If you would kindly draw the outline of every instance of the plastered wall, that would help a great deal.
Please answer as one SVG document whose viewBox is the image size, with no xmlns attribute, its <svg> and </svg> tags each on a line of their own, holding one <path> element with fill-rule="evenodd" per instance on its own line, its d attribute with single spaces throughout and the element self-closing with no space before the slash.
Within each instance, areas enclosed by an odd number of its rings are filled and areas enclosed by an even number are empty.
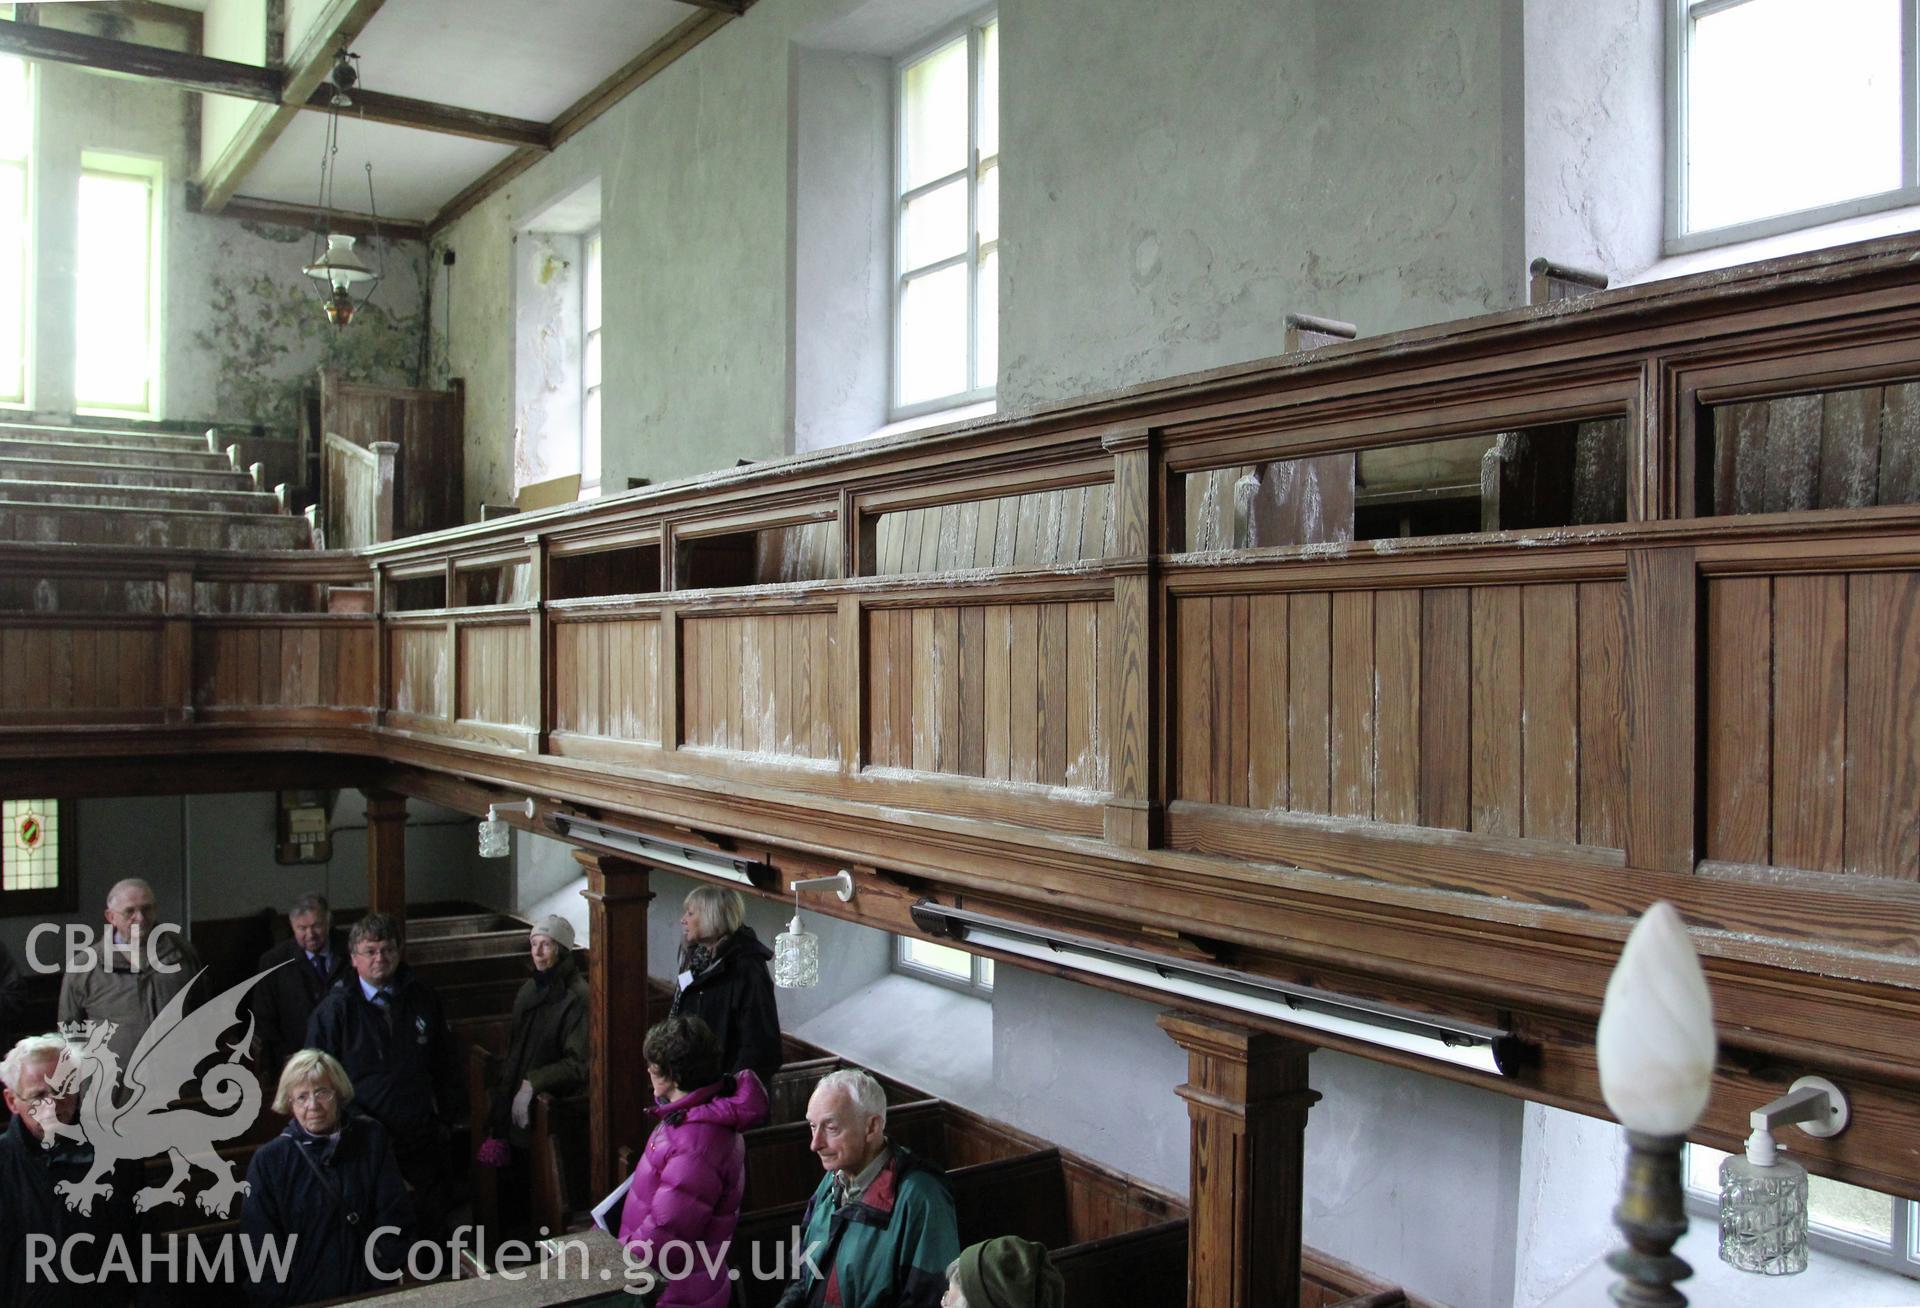
<svg viewBox="0 0 1920 1308">
<path fill-rule="evenodd" d="M 1298 309 L 1354 319 L 1371 333 L 1514 305 L 1522 286 L 1520 3 L 1219 0 L 1171 8 L 1144 0 L 1009 0 L 1001 6 L 1004 164 L 1000 408 L 1012 413 L 1150 379 L 1278 353 L 1283 313 Z M 637 475 L 659 482 L 793 451 L 855 435 L 884 404 L 884 367 L 876 366 L 874 306 L 884 313 L 891 241 L 814 240 L 822 221 L 876 208 L 847 181 L 876 172 L 864 129 L 876 91 L 850 60 L 889 60 L 967 9 L 942 3 L 789 0 L 728 26 L 439 236 L 459 257 L 446 310 L 436 268 L 435 359 L 468 382 L 468 509 L 509 498 L 515 433 L 512 239 L 550 199 L 598 176 L 604 189 L 606 318 L 605 470 L 610 489 Z"/>
<path fill-rule="evenodd" d="M 162 360 L 157 418 L 293 430 L 299 390 L 319 366 L 337 367 L 356 380 L 417 385 L 424 354 L 425 250 L 420 242 L 391 242 L 385 254 L 386 279 L 349 330 L 334 332 L 319 308 L 313 282 L 299 271 L 312 258 L 312 234 L 304 229 L 239 221 L 192 212 L 186 190 L 198 167 L 187 129 L 190 93 L 160 83 L 98 75 L 45 62 L 36 67 L 35 365 L 32 404 L 37 412 L 63 416 L 73 409 L 75 224 L 82 151 L 110 151 L 161 162 L 163 172 Z"/>
</svg>

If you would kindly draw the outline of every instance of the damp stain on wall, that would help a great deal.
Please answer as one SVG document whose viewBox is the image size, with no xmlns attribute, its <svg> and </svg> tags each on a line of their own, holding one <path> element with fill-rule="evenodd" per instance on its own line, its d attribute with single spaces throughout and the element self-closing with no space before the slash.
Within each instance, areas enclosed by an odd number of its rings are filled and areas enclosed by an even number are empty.
<svg viewBox="0 0 1920 1308">
<path fill-rule="evenodd" d="M 381 305 L 378 291 L 348 327 L 336 329 L 328 321 L 310 284 L 294 284 L 266 272 L 214 270 L 207 283 L 211 323 L 195 331 L 195 344 L 218 360 L 215 399 L 219 420 L 290 430 L 297 426 L 301 392 L 318 369 L 335 370 L 351 381 L 413 386 L 419 384 L 420 346 L 425 326 L 423 313 L 397 314 Z"/>
</svg>

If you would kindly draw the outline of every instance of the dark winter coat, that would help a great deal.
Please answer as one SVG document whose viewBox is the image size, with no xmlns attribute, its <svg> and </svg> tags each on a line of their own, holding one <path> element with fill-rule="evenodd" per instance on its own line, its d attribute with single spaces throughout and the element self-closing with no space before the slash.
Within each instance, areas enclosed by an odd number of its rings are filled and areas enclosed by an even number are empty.
<svg viewBox="0 0 1920 1308">
<path fill-rule="evenodd" d="M 85 1144 L 48 1152 L 16 1116 L 0 1136 L 0 1300 L 13 1308 L 104 1308 L 127 1303 L 132 1287 L 126 1282 L 102 1284 L 91 1280 L 108 1254 L 113 1236 L 123 1237 L 136 1269 L 140 1266 L 140 1222 L 133 1209 L 133 1195 L 147 1183 L 139 1163 L 124 1159 L 102 1179 L 112 1186 L 112 1196 L 93 1200 L 90 1217 L 71 1210 L 54 1188 L 57 1181 L 82 1179 L 91 1167 L 94 1151 Z M 54 1241 L 51 1263 L 34 1266 L 34 1280 L 29 1282 L 29 1235 L 50 1237 Z M 60 1251 L 68 1237 L 84 1233 L 93 1236 L 92 1242 L 71 1246 L 73 1270 L 86 1281 L 63 1284 Z"/>
<path fill-rule="evenodd" d="M 249 1287 L 249 1301 L 255 1305 L 295 1305 L 398 1285 L 375 1277 L 369 1265 L 368 1244 L 373 1241 L 371 1262 L 385 1272 L 401 1270 L 414 1218 L 412 1203 L 390 1148 L 387 1134 L 377 1121 L 349 1112 L 337 1141 L 313 1136 L 294 1121 L 256 1152 L 246 1173 L 250 1189 L 241 1208 L 241 1232 L 256 1244 L 270 1238 L 283 1247 L 290 1236 L 293 1240 L 283 1281 L 262 1281 Z M 376 1237 L 381 1227 L 397 1227 Z"/>
<path fill-rule="evenodd" d="M 0 942 L 0 1037 L 10 1049 L 25 1016 L 27 993 L 26 980 L 19 970 L 11 952 Z"/>
<path fill-rule="evenodd" d="M 726 1273 L 726 1254 L 740 1215 L 745 1178 L 745 1143 L 740 1133 L 767 1120 L 768 1096 L 755 1074 L 746 1071 L 647 1110 L 657 1122 L 635 1168 L 618 1227 L 618 1238 L 640 1257 L 660 1260 L 662 1266 L 678 1271 L 683 1262 L 691 1267 L 686 1276 L 666 1283 L 654 1308 L 726 1308 L 732 1287 Z M 661 1253 L 670 1243 L 687 1246 L 668 1256 Z M 721 1269 L 718 1277 L 708 1274 L 709 1265 Z"/>
<path fill-rule="evenodd" d="M 937 1308 L 949 1283 L 945 1270 L 960 1254 L 953 1197 L 940 1171 L 896 1145 L 887 1163 L 857 1199 L 834 1210 L 831 1201 L 835 1177 L 828 1172 L 808 1201 L 801 1220 L 800 1244 L 821 1274 L 816 1279 L 804 1266 L 779 1300 L 778 1308 L 819 1308 L 827 1304 L 848 1308 Z"/>
<path fill-rule="evenodd" d="M 459 1109 L 462 1091 L 451 1032 L 437 993 L 402 964 L 390 985 L 392 1000 L 386 1011 L 366 998 L 357 974 L 351 973 L 335 984 L 315 1009 L 307 1030 L 306 1045 L 332 1054 L 343 1064 L 354 1089 L 356 1109 L 388 1128 L 394 1148 L 410 1178 L 418 1180 L 410 1160 L 439 1158 L 435 1171 L 444 1170 L 448 1123 Z"/>
<path fill-rule="evenodd" d="M 773 954 L 749 926 L 742 926 L 727 938 L 712 961 L 676 990 L 671 1012 L 675 1016 L 699 1016 L 713 1030 L 721 1046 L 723 1071 L 753 1070 L 764 1085 L 768 1085 L 785 1060 L 771 975 L 767 965 Z"/>
<path fill-rule="evenodd" d="M 251 997 L 256 1026 L 254 1031 L 261 1046 L 261 1068 L 271 1084 L 289 1056 L 304 1047 L 310 1016 L 329 988 L 344 977 L 353 976 L 344 933 L 336 933 L 327 944 L 329 968 L 323 980 L 297 942 L 289 937 L 263 954 L 258 961 L 257 970 L 268 973 L 256 986 Z"/>
<path fill-rule="evenodd" d="M 535 1092 L 564 1097 L 585 1091 L 588 1056 L 588 988 L 571 951 L 562 951 L 551 971 L 528 979 L 515 996 L 509 1049 L 491 1100 L 491 1134 L 525 1145 L 525 1131 L 511 1126 L 511 1106 L 522 1081 L 530 1082 Z"/>
</svg>

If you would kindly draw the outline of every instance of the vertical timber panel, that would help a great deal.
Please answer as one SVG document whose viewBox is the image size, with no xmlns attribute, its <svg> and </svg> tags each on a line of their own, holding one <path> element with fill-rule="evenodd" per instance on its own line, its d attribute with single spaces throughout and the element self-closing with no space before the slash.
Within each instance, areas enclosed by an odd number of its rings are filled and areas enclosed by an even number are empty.
<svg viewBox="0 0 1920 1308">
<path fill-rule="evenodd" d="M 1421 708 L 1421 593 L 1415 590 L 1382 591 L 1375 596 L 1374 615 L 1376 684 L 1376 756 L 1374 814 L 1378 821 L 1412 825 L 1420 822 Z"/>
<path fill-rule="evenodd" d="M 1340 592 L 1333 597 L 1331 689 L 1331 811 L 1338 815 L 1371 818 L 1374 812 L 1376 723 L 1375 718 L 1375 596 L 1369 591 Z"/>
<path fill-rule="evenodd" d="M 1764 865 L 1770 858 L 1772 727 L 1772 580 L 1766 576 L 1715 580 L 1707 590 L 1705 669 L 1706 719 L 1706 762 L 1703 846 L 1706 859 Z"/>
<path fill-rule="evenodd" d="M 1290 660 L 1289 601 L 1285 594 L 1253 595 L 1250 600 L 1249 625 L 1250 660 L 1248 722 L 1249 746 L 1249 805 L 1256 809 L 1275 809 L 1288 807 L 1288 774 L 1287 707 L 1289 695 L 1288 669 Z"/>
<path fill-rule="evenodd" d="M 1625 855 L 1629 867 L 1683 873 L 1691 872 L 1696 860 L 1695 804 L 1698 600 L 1694 552 L 1689 548 L 1628 551 L 1625 592 L 1628 759 Z"/>
<path fill-rule="evenodd" d="M 1844 843 L 1847 736 L 1846 689 L 1847 578 L 1839 576 L 1781 576 L 1774 581 L 1774 616 L 1773 863 L 1783 866 L 1838 873 L 1845 863 Z"/>
<path fill-rule="evenodd" d="M 1578 841 L 1579 708 L 1577 591 L 1570 585 L 1535 585 L 1522 588 L 1522 835 L 1570 844 Z"/>
<path fill-rule="evenodd" d="M 1290 807 L 1293 811 L 1327 814 L 1330 800 L 1331 597 L 1328 593 L 1293 594 L 1290 599 L 1289 719 Z"/>
<path fill-rule="evenodd" d="M 1920 676 L 1920 573 L 1868 573 L 1851 578 L 1848 608 L 1848 772 L 1846 784 L 1845 870 L 1851 874 L 1913 881 L 1920 878 Z"/>
<path fill-rule="evenodd" d="M 1472 687 L 1471 750 L 1472 831 L 1489 835 L 1514 836 L 1520 835 L 1522 799 L 1521 716 L 1521 605 L 1518 587 L 1474 587 L 1471 602 Z"/>
<path fill-rule="evenodd" d="M 1424 826 L 1468 830 L 1472 822 L 1471 758 L 1472 662 L 1470 592 L 1462 588 L 1439 588 L 1423 592 L 1420 652 L 1420 762 L 1421 822 Z"/>
</svg>

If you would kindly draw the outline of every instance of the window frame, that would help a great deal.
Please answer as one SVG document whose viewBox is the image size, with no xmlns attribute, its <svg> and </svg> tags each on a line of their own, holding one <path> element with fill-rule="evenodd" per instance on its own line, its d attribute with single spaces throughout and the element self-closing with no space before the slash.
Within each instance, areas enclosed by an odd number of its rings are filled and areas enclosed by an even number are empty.
<svg viewBox="0 0 1920 1308">
<path fill-rule="evenodd" d="M 41 799 L 53 806 L 58 824 L 57 887 L 38 889 L 7 890 L 0 879 L 0 916 L 16 916 L 28 914 L 70 914 L 78 912 L 77 804 L 70 799 L 35 796 L 26 796 L 27 800 Z"/>
<path fill-rule="evenodd" d="M 137 180 L 145 184 L 148 193 L 146 307 L 146 371 L 144 403 L 138 406 L 102 404 L 83 400 L 79 394 L 78 295 L 80 268 L 86 252 L 80 248 L 77 227 L 75 234 L 75 328 L 74 413 L 81 415 L 155 420 L 163 412 L 162 340 L 164 276 L 165 174 L 161 160 L 124 152 L 83 150 L 78 177 L 95 176 Z"/>
<path fill-rule="evenodd" d="M 1890 1240 L 1884 1245 L 1856 1233 L 1818 1223 L 1808 1215 L 1808 1249 L 1918 1279 L 1920 1276 L 1920 1203 L 1892 1196 L 1893 1218 Z M 1690 1213 L 1708 1219 L 1718 1232 L 1719 1193 L 1694 1186 L 1689 1179 L 1684 1188 L 1684 1202 Z M 1683 1160 L 1682 1179 L 1692 1176 L 1687 1161 Z M 1689 1143 L 1686 1147 L 1689 1152 L 1700 1146 Z"/>
<path fill-rule="evenodd" d="M 578 463 L 582 477 L 578 495 L 579 500 L 597 499 L 603 493 L 604 479 L 604 251 L 603 228 L 597 225 L 580 236 L 581 282 L 580 288 L 581 320 L 580 356 L 581 364 L 580 436 Z M 591 436 L 599 447 L 594 454 L 599 473 L 590 483 L 584 475 L 587 461 L 589 398 L 600 399 L 599 417 Z M 602 345 L 599 381 L 588 385 L 586 364 L 590 344 L 597 341 Z M 600 319 L 597 324 L 588 322 L 588 307 L 594 300 L 599 302 Z M 588 294 L 589 280 L 598 284 L 591 301 Z"/>
<path fill-rule="evenodd" d="M 998 381 L 973 386 L 979 360 L 979 269 L 987 254 L 998 254 L 1000 238 L 981 244 L 978 229 L 978 191 L 987 164 L 998 170 L 1004 152 L 1002 147 L 986 161 L 980 155 L 984 28 L 998 22 L 997 6 L 990 6 L 948 25 L 895 60 L 893 69 L 891 214 L 892 274 L 887 416 L 890 423 L 995 399 Z M 966 388 L 946 395 L 908 403 L 901 403 L 902 351 L 902 309 L 910 272 L 903 266 L 906 205 L 910 201 L 964 177 L 967 182 L 967 249 L 962 253 L 910 270 L 913 277 L 924 277 L 956 265 L 968 268 Z M 910 66 L 961 38 L 967 42 L 968 78 L 968 141 L 966 166 L 906 190 L 905 73 Z"/>
<path fill-rule="evenodd" d="M 1689 157 L 1688 76 L 1692 22 L 1697 18 L 1755 2 L 1751 0 L 1669 0 L 1665 35 L 1666 51 L 1666 166 L 1662 252 L 1666 255 L 1683 254 L 1786 233 L 1858 216 L 1920 204 L 1920 97 L 1915 84 L 1920 72 L 1920 2 L 1902 0 L 1902 184 L 1894 189 L 1702 231 L 1687 231 Z"/>
<path fill-rule="evenodd" d="M 965 979 L 912 960 L 907 955 L 909 945 L 917 938 L 904 935 L 895 935 L 891 961 L 891 972 L 989 1001 L 993 994 L 993 981 L 982 976 L 993 965 L 993 960 L 967 950 L 970 961 L 970 977 Z M 945 942 L 933 941 L 924 943 L 940 944 Z"/>
<path fill-rule="evenodd" d="M 32 410 L 34 401 L 37 252 L 38 246 L 36 193 L 38 152 L 35 148 L 39 118 L 39 79 L 34 61 L 17 56 L 1 56 L 19 63 L 24 69 L 27 112 L 27 145 L 25 157 L 18 161 L 0 160 L 0 168 L 19 168 L 22 182 L 22 227 L 25 237 L 19 252 L 22 301 L 19 308 L 20 356 L 19 395 L 6 394 L 5 383 L 0 383 L 0 409 Z M 11 16 L 12 6 L 4 6 Z"/>
</svg>

